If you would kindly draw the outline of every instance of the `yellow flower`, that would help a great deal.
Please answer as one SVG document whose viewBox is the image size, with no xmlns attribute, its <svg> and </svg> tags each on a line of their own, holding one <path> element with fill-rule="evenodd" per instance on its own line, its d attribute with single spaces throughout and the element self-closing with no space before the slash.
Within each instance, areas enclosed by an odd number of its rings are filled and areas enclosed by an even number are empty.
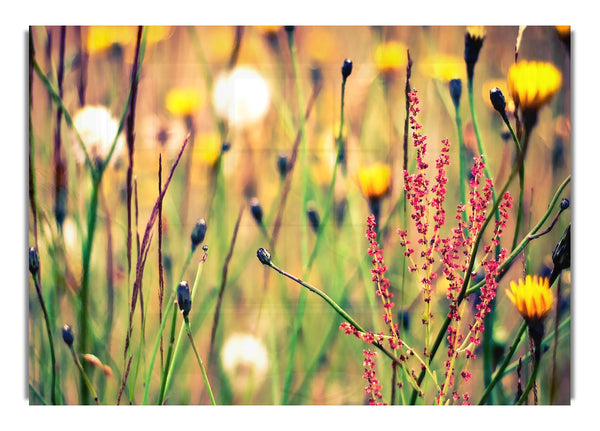
<svg viewBox="0 0 600 431">
<path fill-rule="evenodd" d="M 516 103 L 524 111 L 529 110 L 536 111 L 548 103 L 561 86 L 562 80 L 562 76 L 559 70 L 550 63 L 533 61 L 520 61 L 511 67 L 508 74 L 508 80 L 509 90 Z"/>
<path fill-rule="evenodd" d="M 220 135 L 215 132 L 210 133 L 205 133 L 196 137 L 194 144 L 194 152 L 193 156 L 194 160 L 197 160 L 204 164 L 211 166 L 215 165 L 221 153 L 222 147 L 222 143 Z"/>
<path fill-rule="evenodd" d="M 554 27 L 556 28 L 556 30 L 561 37 L 566 37 L 570 36 L 571 31 L 571 27 L 568 25 L 558 25 Z"/>
<path fill-rule="evenodd" d="M 167 110 L 173 114 L 179 116 L 190 116 L 204 105 L 204 96 L 201 92 L 194 88 L 184 87 L 179 87 L 171 90 L 167 93 L 165 102 Z"/>
<path fill-rule="evenodd" d="M 266 25 L 264 26 L 257 26 L 255 27 L 258 32 L 263 35 L 273 35 L 277 33 L 281 28 L 282 30 L 282 26 L 274 25 Z"/>
<path fill-rule="evenodd" d="M 87 46 L 88 52 L 93 53 L 105 50 L 115 44 L 124 45 L 135 43 L 137 35 L 138 27 L 134 26 L 93 26 L 88 29 Z M 148 46 L 169 37 L 171 31 L 170 27 L 160 26 L 152 26 L 148 28 L 146 42 Z"/>
<path fill-rule="evenodd" d="M 438 55 L 424 60 L 420 65 L 421 72 L 430 77 L 444 82 L 448 82 L 453 79 L 464 79 L 465 73 L 465 64 L 464 59 L 457 57 L 442 55 Z"/>
<path fill-rule="evenodd" d="M 308 27 L 305 29 L 304 41 L 307 47 L 307 51 L 310 55 L 311 59 L 319 63 L 326 63 L 336 56 L 338 49 L 336 40 L 330 31 L 321 27 Z"/>
<path fill-rule="evenodd" d="M 375 54 L 375 62 L 379 70 L 383 73 L 390 73 L 405 68 L 408 62 L 406 46 L 396 41 L 390 41 L 377 47 Z"/>
<path fill-rule="evenodd" d="M 360 187 L 364 195 L 371 201 L 377 201 L 387 194 L 389 190 L 391 181 L 391 167 L 380 162 L 377 162 L 367 167 L 360 168 L 358 172 L 358 178 Z"/>
<path fill-rule="evenodd" d="M 470 38 L 477 39 L 482 39 L 486 36 L 486 31 L 484 26 L 467 26 L 467 27 L 466 31 Z"/>
<path fill-rule="evenodd" d="M 506 291 L 508 297 L 526 321 L 534 323 L 543 321 L 550 310 L 554 299 L 552 291 L 550 289 L 548 278 L 538 278 L 538 276 L 533 276 L 527 275 L 525 282 L 520 278 L 518 284 L 513 281 L 510 283 L 511 289 Z"/>
</svg>

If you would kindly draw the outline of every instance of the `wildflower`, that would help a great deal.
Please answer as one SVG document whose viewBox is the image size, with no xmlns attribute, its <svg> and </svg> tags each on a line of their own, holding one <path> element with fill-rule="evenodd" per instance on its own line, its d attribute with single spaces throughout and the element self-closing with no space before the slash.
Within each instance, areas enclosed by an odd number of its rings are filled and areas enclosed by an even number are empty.
<svg viewBox="0 0 600 431">
<path fill-rule="evenodd" d="M 115 45 L 119 45 L 123 46 L 134 43 L 136 40 L 138 28 L 134 26 L 93 26 L 89 28 L 87 39 L 87 49 L 89 53 L 94 53 L 103 51 L 110 48 Z M 167 26 L 150 26 L 147 31 L 146 42 L 147 46 L 154 44 L 169 37 L 171 33 L 171 28 Z"/>
<path fill-rule="evenodd" d="M 378 46 L 375 52 L 375 63 L 380 72 L 384 74 L 390 74 L 401 69 L 405 68 L 408 62 L 407 51 L 406 46 L 399 42 L 395 41 L 391 41 L 386 43 L 385 43 Z"/>
<path fill-rule="evenodd" d="M 465 44 L 464 57 L 467 67 L 468 80 L 473 80 L 474 68 L 476 63 L 485 38 L 485 29 L 480 26 L 467 27 L 467 31 L 465 34 Z"/>
<path fill-rule="evenodd" d="M 266 265 L 270 265 L 271 263 L 271 256 L 269 252 L 265 249 L 260 247 L 257 251 L 257 257 L 262 264 Z"/>
<path fill-rule="evenodd" d="M 391 166 L 378 162 L 371 165 L 359 169 L 358 176 L 360 187 L 364 195 L 370 200 L 378 200 L 385 196 L 389 190 L 391 178 Z"/>
<path fill-rule="evenodd" d="M 281 28 L 282 30 L 282 26 L 278 25 L 267 25 L 263 26 L 257 26 L 255 27 L 258 32 L 262 34 L 267 36 L 272 35 L 278 33 Z"/>
<path fill-rule="evenodd" d="M 509 298 L 523 317 L 529 323 L 538 323 L 543 321 L 550 310 L 554 299 L 550 287 L 548 278 L 538 278 L 538 276 L 533 276 L 527 275 L 524 283 L 522 279 L 519 280 L 518 284 L 513 281 L 510 283 L 511 289 L 506 291 Z"/>
<path fill-rule="evenodd" d="M 221 361 L 225 372 L 232 383 L 232 387 L 239 390 L 242 394 L 249 384 L 258 385 L 263 382 L 269 367 L 269 361 L 268 354 L 263 342 L 255 336 L 250 334 L 233 334 L 226 340 L 221 353 Z"/>
<path fill-rule="evenodd" d="M 231 126 L 241 128 L 258 122 L 264 117 L 268 110 L 271 100 L 269 87 L 266 81 L 255 69 L 245 66 L 239 66 L 229 72 L 224 73 L 219 76 L 216 81 L 213 93 L 213 98 L 216 110 L 219 115 L 228 121 Z"/>
<path fill-rule="evenodd" d="M 74 337 L 71 326 L 69 325 L 65 324 L 62 329 L 62 336 L 65 343 L 70 347 L 73 345 Z"/>
<path fill-rule="evenodd" d="M 375 360 L 376 352 L 372 352 L 367 350 L 363 350 L 364 362 L 363 360 L 364 369 L 363 378 L 369 383 L 365 390 L 369 397 L 368 401 L 370 405 L 379 405 L 386 404 L 382 401 L 383 397 L 381 392 L 382 386 L 376 376 L 375 369 Z"/>
<path fill-rule="evenodd" d="M 202 133 L 195 137 L 194 142 L 194 148 L 193 155 L 194 159 L 205 165 L 215 167 L 221 155 L 227 148 L 227 143 L 222 142 L 220 135 L 215 132 L 209 132 L 207 133 Z"/>
<path fill-rule="evenodd" d="M 508 83 L 510 92 L 516 104 L 523 112 L 525 130 L 531 130 L 537 119 L 537 113 L 541 107 L 548 104 L 561 85 L 562 81 L 562 75 L 558 69 L 550 63 L 533 61 L 520 61 L 511 67 L 508 74 Z"/>
<path fill-rule="evenodd" d="M 206 234 L 207 228 L 206 221 L 202 218 L 197 221 L 191 234 L 191 241 L 192 253 L 196 248 L 204 239 Z"/>
<path fill-rule="evenodd" d="M 202 107 L 205 101 L 202 93 L 195 88 L 191 87 L 178 87 L 170 90 L 166 95 L 165 104 L 168 111 L 175 116 L 181 116 L 183 117 L 190 116 L 195 112 Z"/>
<path fill-rule="evenodd" d="M 88 154 L 94 163 L 102 163 L 106 158 L 115 139 L 119 126 L 118 121 L 113 118 L 107 108 L 100 106 L 85 106 L 76 113 L 73 119 L 73 123 L 81 138 Z M 74 145 L 75 157 L 79 163 L 85 163 L 85 156 L 78 142 L 74 141 Z M 123 135 L 119 135 L 114 151 L 114 155 L 118 157 L 125 145 L 125 140 Z"/>
<path fill-rule="evenodd" d="M 341 69 L 342 76 L 344 80 L 348 78 L 348 76 L 350 76 L 352 72 L 353 64 L 351 60 L 349 59 L 345 59 L 343 65 Z"/>
<path fill-rule="evenodd" d="M 420 69 L 425 75 L 443 82 L 448 82 L 452 79 L 464 77 L 464 60 L 458 57 L 443 55 L 437 55 L 426 59 L 420 63 Z"/>
<path fill-rule="evenodd" d="M 391 181 L 391 166 L 378 162 L 369 166 L 359 169 L 358 174 L 359 185 L 363 193 L 368 200 L 371 212 L 375 215 L 375 220 L 379 220 L 379 210 L 380 200 L 389 192 Z"/>
<path fill-rule="evenodd" d="M 190 311 L 192 303 L 190 295 L 190 291 L 188 282 L 182 281 L 179 285 L 177 289 L 177 301 L 179 308 L 182 312 L 184 319 L 188 320 L 187 319 Z"/>
</svg>

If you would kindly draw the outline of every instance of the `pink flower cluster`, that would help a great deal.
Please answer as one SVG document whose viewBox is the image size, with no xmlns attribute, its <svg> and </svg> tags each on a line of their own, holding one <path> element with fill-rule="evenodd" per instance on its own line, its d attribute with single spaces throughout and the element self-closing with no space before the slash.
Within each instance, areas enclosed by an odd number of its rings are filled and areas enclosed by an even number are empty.
<svg viewBox="0 0 600 431">
<path fill-rule="evenodd" d="M 385 405 L 386 403 L 382 401 L 382 395 L 381 391 L 382 387 L 375 373 L 375 360 L 376 352 L 372 352 L 367 350 L 363 350 L 364 361 L 363 362 L 364 369 L 363 378 L 368 381 L 368 386 L 365 387 L 365 392 L 370 395 L 368 401 L 370 405 Z"/>
</svg>

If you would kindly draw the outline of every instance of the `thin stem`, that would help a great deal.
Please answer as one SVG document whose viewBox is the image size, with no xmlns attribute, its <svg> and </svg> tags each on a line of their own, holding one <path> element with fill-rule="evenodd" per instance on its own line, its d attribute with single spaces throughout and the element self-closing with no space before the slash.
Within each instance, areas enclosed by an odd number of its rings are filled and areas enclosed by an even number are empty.
<svg viewBox="0 0 600 431">
<path fill-rule="evenodd" d="M 56 376 L 56 359 L 53 339 L 50 321 L 42 293 L 39 276 L 39 270 L 38 273 L 32 275 L 34 282 L 35 287 L 40 303 L 46 327 L 49 344 L 50 348 L 51 358 L 52 380 L 51 385 L 51 401 L 53 405 L 57 405 L 56 396 L 56 385 L 57 381 Z"/>
<path fill-rule="evenodd" d="M 85 383 L 87 389 L 92 395 L 96 404 L 101 405 L 98 397 L 81 364 L 79 360 L 75 351 L 71 345 L 69 348 L 75 363 L 80 373 L 82 379 Z"/>
<path fill-rule="evenodd" d="M 529 393 L 534 386 L 537 375 L 539 369 L 540 361 L 540 353 L 539 351 L 535 353 L 534 358 L 533 370 L 528 382 L 521 396 L 518 400 L 516 404 L 519 405 L 523 404 L 527 399 Z"/>
<path fill-rule="evenodd" d="M 209 395 L 212 406 L 217 405 L 211 388 L 205 368 L 201 358 L 196 349 L 190 327 L 189 322 L 189 318 L 186 316 L 184 319 L 184 325 L 189 339 L 199 365 L 201 370 L 205 385 Z"/>
</svg>

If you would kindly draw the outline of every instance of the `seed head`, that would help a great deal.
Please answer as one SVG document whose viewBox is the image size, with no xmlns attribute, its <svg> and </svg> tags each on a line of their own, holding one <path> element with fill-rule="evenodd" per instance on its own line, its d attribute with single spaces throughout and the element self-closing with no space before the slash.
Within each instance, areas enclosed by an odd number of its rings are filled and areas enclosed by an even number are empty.
<svg viewBox="0 0 600 431">
<path fill-rule="evenodd" d="M 569 208 L 570 204 L 570 203 L 569 199 L 565 198 L 564 197 L 561 201 L 560 206 L 561 210 L 565 210 Z"/>
<path fill-rule="evenodd" d="M 177 300 L 179 308 L 182 312 L 185 319 L 188 315 L 191 309 L 191 304 L 192 306 L 190 295 L 189 285 L 187 281 L 182 281 L 179 285 L 177 289 Z"/>
<path fill-rule="evenodd" d="M 74 337 L 71 326 L 67 324 L 65 324 L 62 329 L 62 336 L 65 343 L 70 347 L 72 346 L 74 339 Z"/>
<path fill-rule="evenodd" d="M 345 59 L 342 68 L 341 67 L 342 76 L 344 80 L 348 78 L 351 74 L 352 72 L 353 64 L 351 60 L 349 59 Z"/>
<path fill-rule="evenodd" d="M 311 226 L 314 232 L 317 233 L 319 229 L 320 222 L 320 218 L 316 208 L 314 204 L 310 203 L 307 209 L 307 216 Z"/>
<path fill-rule="evenodd" d="M 32 275 L 36 275 L 38 273 L 39 269 L 39 258 L 38 253 L 36 248 L 33 247 L 29 249 L 29 269 Z"/>
<path fill-rule="evenodd" d="M 206 221 L 202 218 L 197 221 L 191 235 L 191 241 L 192 253 L 200 243 L 204 240 L 207 228 Z"/>
<path fill-rule="evenodd" d="M 257 251 L 257 256 L 260 262 L 265 265 L 270 265 L 271 263 L 271 256 L 269 252 L 265 249 L 260 247 Z"/>
</svg>

